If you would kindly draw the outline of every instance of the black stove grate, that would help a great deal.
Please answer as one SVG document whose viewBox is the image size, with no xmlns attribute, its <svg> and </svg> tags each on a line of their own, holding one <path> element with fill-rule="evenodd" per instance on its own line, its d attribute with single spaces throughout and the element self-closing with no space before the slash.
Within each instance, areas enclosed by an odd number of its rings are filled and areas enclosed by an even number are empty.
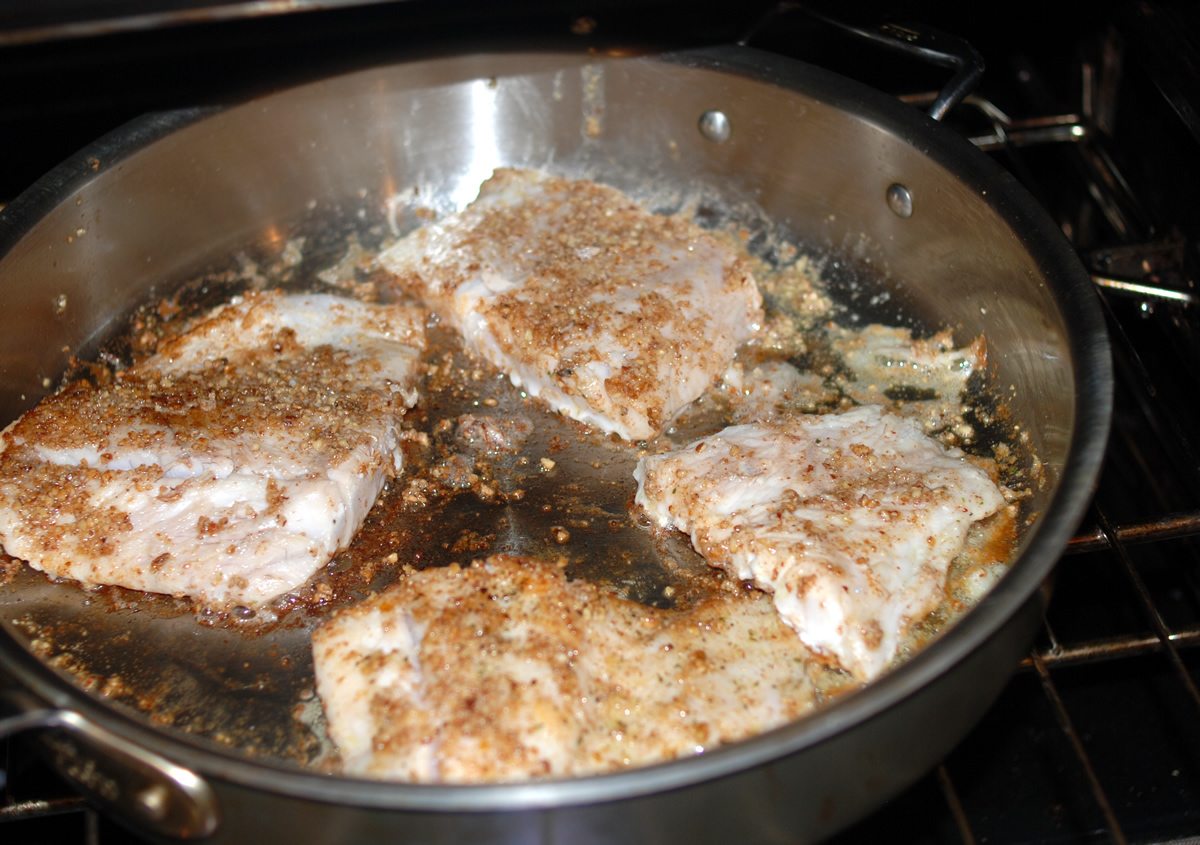
<svg viewBox="0 0 1200 845">
<path fill-rule="evenodd" d="M 982 91 L 952 113 L 953 122 L 1023 181 L 1063 228 L 1094 275 L 1112 333 L 1117 379 L 1116 410 L 1106 464 L 1092 509 L 1054 576 L 1052 601 L 1038 641 L 991 712 L 939 768 L 877 813 L 835 839 L 835 845 L 864 842 L 933 845 L 988 843 L 1200 843 L 1200 633 L 1200 419 L 1193 410 L 1200 380 L 1200 321 L 1194 283 L 1200 252 L 1199 178 L 1184 164 L 1198 157 L 1195 115 L 1200 99 L 1178 67 L 1200 67 L 1193 45 L 1200 29 L 1196 16 L 1140 3 L 1098 5 L 1089 17 L 1025 39 L 1022 21 L 984 15 L 939 24 L 975 43 L 990 63 Z M 0 839 L 7 844 L 139 842 L 93 810 L 50 773 L 26 741 L 0 742 L 0 762 L 8 777 L 0 788 Z M 1165 30 L 1172 33 L 1170 57 L 1155 55 Z M 153 94 L 122 107 L 163 107 Z M 785 31 L 770 46 L 788 53 Z"/>
</svg>

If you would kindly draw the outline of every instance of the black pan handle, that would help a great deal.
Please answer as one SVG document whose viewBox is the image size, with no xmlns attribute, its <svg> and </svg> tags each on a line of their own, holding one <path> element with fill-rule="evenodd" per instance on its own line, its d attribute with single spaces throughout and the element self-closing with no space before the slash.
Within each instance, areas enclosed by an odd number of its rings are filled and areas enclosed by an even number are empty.
<svg viewBox="0 0 1200 845">
<path fill-rule="evenodd" d="M 202 839 L 212 835 L 220 824 L 216 798 L 210 786 L 196 774 L 95 724 L 73 710 L 49 707 L 25 693 L 0 689 L 0 739 L 26 730 L 38 730 L 58 772 L 91 799 L 133 827 L 180 840 Z"/>
<path fill-rule="evenodd" d="M 960 102 L 978 86 L 985 69 L 984 58 L 968 41 L 920 23 L 886 21 L 854 22 L 830 13 L 812 4 L 786 1 L 777 5 L 753 26 L 739 43 L 745 44 L 773 20 L 790 11 L 800 11 L 826 24 L 891 51 L 904 54 L 954 71 L 953 76 L 941 89 L 926 112 L 935 120 L 941 120 L 952 107 Z"/>
</svg>

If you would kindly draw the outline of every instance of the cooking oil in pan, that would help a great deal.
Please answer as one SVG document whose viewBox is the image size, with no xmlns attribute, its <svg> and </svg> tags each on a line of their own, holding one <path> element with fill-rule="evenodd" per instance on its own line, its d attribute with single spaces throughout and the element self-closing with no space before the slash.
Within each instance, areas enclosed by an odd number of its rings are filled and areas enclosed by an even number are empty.
<svg viewBox="0 0 1200 845">
<path fill-rule="evenodd" d="M 652 531 L 633 507 L 633 469 L 640 455 L 666 450 L 720 430 L 736 416 L 737 405 L 718 389 L 693 405 L 653 442 L 626 443 L 549 412 L 488 366 L 465 356 L 457 336 L 430 317 L 423 400 L 405 419 L 405 470 L 388 485 L 354 542 L 304 587 L 263 607 L 213 612 L 183 600 L 108 587 L 87 591 L 72 583 L 56 583 L 12 561 L 5 563 L 0 596 L 5 626 L 36 654 L 82 687 L 133 713 L 229 749 L 296 765 L 327 767 L 332 757 L 313 689 L 309 631 L 336 609 L 385 588 L 409 571 L 507 553 L 566 561 L 568 577 L 585 579 L 634 601 L 660 608 L 682 607 L 724 591 L 747 589 L 706 564 L 681 535 Z M 825 326 L 830 319 L 851 327 L 887 311 L 890 321 L 921 327 L 888 296 L 857 297 L 864 288 L 856 268 L 806 255 L 759 218 L 699 203 L 690 209 L 698 222 L 721 231 L 753 257 L 769 321 L 761 340 L 738 355 L 744 373 L 765 362 L 787 361 L 811 378 L 792 401 L 795 412 L 822 412 L 852 407 L 854 376 Z M 249 249 L 227 268 L 187 282 L 174 295 L 140 307 L 117 337 L 69 376 L 97 378 L 146 355 L 195 316 L 247 287 L 319 288 L 365 298 L 384 296 L 387 287 L 371 267 L 370 254 L 388 234 L 378 225 L 361 231 L 319 227 L 292 238 L 267 261 L 252 261 Z M 993 462 L 1003 483 L 1016 492 L 1029 482 L 1036 463 L 1012 436 L 1004 414 L 978 375 L 961 406 L 955 396 L 941 439 Z M 914 629 L 905 653 L 943 629 L 993 581 L 1015 546 L 1016 512 L 1008 509 L 974 528 L 967 550 L 951 568 L 947 602 Z M 825 292 L 831 289 L 866 306 L 868 317 L 835 305 Z M 883 401 L 931 401 L 928 391 L 893 390 Z M 410 209 L 408 224 L 421 222 L 420 209 Z M 832 669 L 830 688 L 843 686 Z"/>
</svg>

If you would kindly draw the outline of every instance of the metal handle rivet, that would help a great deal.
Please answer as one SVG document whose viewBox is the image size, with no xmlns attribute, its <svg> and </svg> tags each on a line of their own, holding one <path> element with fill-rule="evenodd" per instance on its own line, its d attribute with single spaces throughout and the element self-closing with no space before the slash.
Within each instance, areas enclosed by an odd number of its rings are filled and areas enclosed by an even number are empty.
<svg viewBox="0 0 1200 845">
<path fill-rule="evenodd" d="M 727 115 L 719 110 L 709 110 L 702 114 L 699 121 L 699 130 L 706 139 L 716 143 L 721 143 L 729 139 L 731 135 L 731 126 Z"/>
<path fill-rule="evenodd" d="M 902 218 L 910 218 L 913 213 L 913 204 L 911 192 L 904 186 L 898 183 L 893 183 L 887 190 L 886 194 L 888 205 L 895 214 Z"/>
</svg>

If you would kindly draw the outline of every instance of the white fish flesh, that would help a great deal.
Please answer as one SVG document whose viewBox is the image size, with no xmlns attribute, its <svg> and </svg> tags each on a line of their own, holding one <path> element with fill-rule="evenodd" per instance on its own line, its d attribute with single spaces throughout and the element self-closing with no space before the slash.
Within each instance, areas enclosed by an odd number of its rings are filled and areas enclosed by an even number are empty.
<svg viewBox="0 0 1200 845">
<path fill-rule="evenodd" d="M 763 322 L 762 301 L 746 261 L 718 239 L 683 218 L 652 215 L 614 189 L 588 181 L 574 181 L 525 170 L 500 169 L 482 185 L 478 199 L 464 210 L 418 229 L 381 253 L 379 261 L 401 288 L 425 301 L 462 334 L 469 349 L 508 374 L 513 383 L 568 416 L 631 440 L 651 438 L 682 408 L 699 397 L 728 367 L 739 344 L 752 338 Z"/>
<path fill-rule="evenodd" d="M 317 689 L 346 774 L 412 782 L 472 783 L 593 774 L 690 755 L 782 725 L 813 708 L 814 689 L 807 673 L 812 656 L 764 597 L 750 594 L 717 598 L 685 610 L 656 610 L 609 594 L 583 581 L 568 582 L 559 565 L 499 555 L 463 568 L 455 565 L 412 572 L 386 591 L 339 613 L 312 636 Z"/>
<path fill-rule="evenodd" d="M 963 548 L 970 526 L 1006 504 L 1001 491 L 984 470 L 923 434 L 916 423 L 869 406 L 844 413 L 798 417 L 784 422 L 734 426 L 674 452 L 642 458 L 634 472 L 639 484 L 635 500 L 659 526 L 683 530 L 706 561 L 772 593 L 779 612 L 811 649 L 833 656 L 859 681 L 874 678 L 892 661 L 909 626 L 934 610 L 944 597 L 948 565 Z"/>
<path fill-rule="evenodd" d="M 74 383 L 41 403 L 9 427 L 0 438 L 0 540 L 6 552 L 54 576 L 193 598 L 208 606 L 261 603 L 299 586 L 351 540 L 389 476 L 401 470 L 400 417 L 417 400 L 414 384 L 424 338 L 422 313 L 412 307 L 374 305 L 323 295 L 286 295 L 269 291 L 236 299 L 107 384 Z"/>
</svg>

